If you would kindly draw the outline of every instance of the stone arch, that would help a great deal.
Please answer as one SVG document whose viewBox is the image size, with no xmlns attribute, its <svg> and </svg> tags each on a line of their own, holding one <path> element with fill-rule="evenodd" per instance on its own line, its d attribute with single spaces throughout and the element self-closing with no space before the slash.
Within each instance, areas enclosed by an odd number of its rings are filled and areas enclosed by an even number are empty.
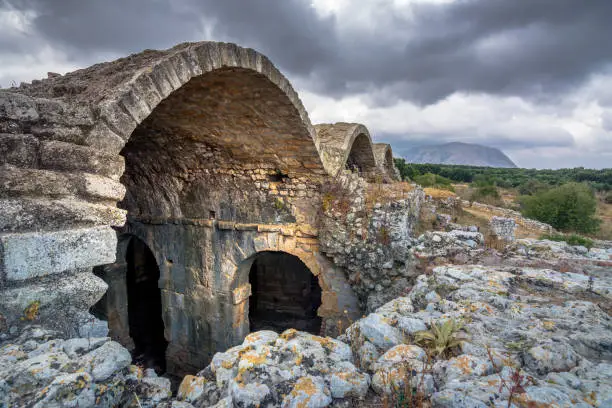
<svg viewBox="0 0 612 408">
<path fill-rule="evenodd" d="M 248 314 L 248 298 L 251 293 L 249 274 L 252 262 L 258 254 L 265 252 L 285 253 L 291 255 L 300 260 L 317 280 L 321 291 L 321 304 L 316 314 L 322 319 L 321 333 L 325 335 L 340 335 L 350 322 L 358 319 L 361 315 L 357 297 L 346 279 L 344 271 L 336 266 L 325 256 L 319 252 L 317 239 L 300 237 L 301 234 L 270 232 L 265 233 L 260 232 L 245 240 L 233 260 L 231 267 L 229 287 L 232 293 L 232 299 L 235 306 L 233 319 L 235 332 L 237 340 L 241 341 L 249 333 Z"/>
<path fill-rule="evenodd" d="M 169 161 L 181 176 L 160 186 L 138 173 L 139 180 L 157 189 L 164 213 L 149 216 L 182 216 L 183 211 L 173 213 L 167 208 L 178 203 L 169 188 L 177 189 L 192 176 L 189 166 L 212 152 L 219 152 L 219 160 L 226 161 L 228 173 L 237 163 L 254 170 L 261 166 L 268 172 L 299 179 L 301 175 L 316 176 L 325 172 L 314 143 L 315 133 L 300 99 L 289 82 L 266 57 L 253 50 L 226 43 L 202 42 L 182 44 L 165 51 L 147 51 L 111 62 L 100 64 L 64 75 L 0 91 L 0 104 L 6 107 L 1 117 L 0 142 L 3 153 L 0 163 L 10 166 L 1 174 L 5 211 L 0 223 L 0 233 L 51 232 L 45 239 L 68 252 L 43 272 L 40 260 L 57 251 L 31 252 L 32 258 L 20 261 L 21 272 L 29 276 L 63 271 L 68 267 L 94 266 L 111 260 L 116 243 L 111 227 L 125 224 L 125 211 L 116 207 L 116 203 L 124 198 L 126 189 L 119 181 L 125 170 L 124 159 L 117 154 L 128 144 L 134 132 L 140 135 L 139 126 L 160 134 L 166 131 L 166 139 L 148 139 L 142 135 L 133 140 L 142 142 L 143 149 L 160 153 L 180 136 L 195 143 L 188 146 L 178 146 L 146 164 L 152 166 Z M 222 95 L 219 89 L 228 84 L 235 95 L 206 101 L 206 107 L 214 108 L 218 115 L 206 115 L 198 104 L 190 103 L 180 112 L 186 120 L 174 126 L 166 126 L 173 102 L 195 102 L 188 99 L 195 94 Z M 70 245 L 80 239 L 72 232 L 53 234 L 79 228 L 91 228 L 86 234 L 96 246 Z M 238 106 L 243 112 L 236 124 L 226 120 Z M 173 153 L 189 155 L 185 160 L 173 160 Z M 238 96 L 249 95 L 249 103 L 239 103 Z M 183 190 L 186 195 L 192 194 L 192 202 L 198 199 L 196 192 Z M 199 143 L 204 140 L 209 149 L 203 149 Z M 129 193 L 126 202 L 134 201 Z"/>
<path fill-rule="evenodd" d="M 93 273 L 105 281 L 108 286 L 107 292 L 91 309 L 95 316 L 107 322 L 110 336 L 129 349 L 137 362 L 157 370 L 166 371 L 165 352 L 167 344 L 165 337 L 165 319 L 162 309 L 160 283 L 163 279 L 162 275 L 163 261 L 160 262 L 160 254 L 149 238 L 136 231 L 130 230 L 128 225 L 117 233 L 117 250 L 116 261 L 110 264 L 93 267 Z M 136 273 L 145 274 L 139 278 Z"/>
<path fill-rule="evenodd" d="M 300 174 L 324 174 L 324 170 L 314 143 L 314 131 L 302 103 L 288 81 L 266 57 L 253 50 L 226 43 L 203 42 L 182 44 L 166 51 L 147 51 L 114 61 L 10 90 L 0 95 L 0 102 L 13 108 L 7 110 L 6 118 L 14 135 L 7 136 L 3 142 L 13 149 L 3 161 L 14 166 L 4 177 L 22 179 L 44 178 L 47 188 L 41 189 L 39 185 L 6 185 L 17 193 L 29 197 L 37 195 L 41 199 L 21 200 L 20 213 L 28 213 L 28 217 L 8 217 L 2 230 L 19 232 L 45 229 L 52 230 L 95 225 L 123 225 L 124 213 L 116 209 L 114 203 L 124 197 L 125 190 L 118 181 L 124 170 L 123 159 L 117 155 L 126 145 L 138 126 L 158 126 L 154 130 L 172 131 L 175 142 L 179 134 L 192 139 L 204 139 L 213 148 L 222 149 L 229 161 L 267 163 L 272 170 L 293 176 Z M 180 115 L 186 120 L 173 126 L 166 126 L 168 114 Z M 236 112 L 231 109 L 241 109 L 240 120 L 232 124 L 225 120 Z M 237 95 L 223 95 L 220 89 L 228 85 Z M 205 107 L 193 102 L 196 94 L 202 97 Z M 184 103 L 174 112 L 170 104 L 179 101 Z M 249 95 L 248 102 L 240 103 L 238 96 Z M 207 115 L 206 108 L 214 109 L 217 115 Z M 200 149 L 191 155 L 206 154 Z M 221 96 L 215 101 L 205 96 Z M 155 118 L 150 117 L 154 110 L 159 111 Z"/>
<path fill-rule="evenodd" d="M 330 280 L 329 274 L 325 273 L 317 256 L 317 253 L 313 251 L 311 247 L 306 247 L 303 245 L 297 246 L 297 239 L 285 237 L 278 239 L 277 233 L 264 233 L 254 238 L 254 247 L 243 247 L 241 251 L 241 258 L 234 260 L 236 270 L 233 275 L 233 281 L 231 285 L 232 290 L 236 290 L 248 283 L 248 274 L 244 275 L 246 271 L 245 266 L 250 267 L 249 260 L 252 261 L 259 253 L 266 252 L 280 252 L 289 254 L 299 259 L 318 280 L 322 291 L 330 293 L 334 291 L 333 283 Z M 333 306 L 327 307 L 323 304 L 322 309 L 333 309 Z"/>
<path fill-rule="evenodd" d="M 399 173 L 396 167 L 395 167 L 392 149 L 390 145 L 385 143 L 374 143 L 373 146 L 374 153 L 376 161 L 381 173 L 384 174 L 386 181 L 395 180 L 395 181 L 399 180 Z"/>
<path fill-rule="evenodd" d="M 249 296 L 248 301 L 248 307 L 244 306 L 243 312 L 249 316 L 245 319 L 249 326 L 248 331 L 269 330 L 280 332 L 290 328 L 310 332 L 317 335 L 321 334 L 322 324 L 322 289 L 321 285 L 324 280 L 321 274 L 315 275 L 299 256 L 283 251 L 259 251 L 242 262 L 238 267 L 238 274 L 242 275 L 240 279 L 248 279 Z"/>
<path fill-rule="evenodd" d="M 367 177 L 371 177 L 375 175 L 377 171 L 376 161 L 373 150 L 372 140 L 368 130 L 365 126 L 355 123 L 345 123 L 341 122 L 333 124 L 321 124 L 315 125 L 316 137 L 317 146 L 320 152 L 324 166 L 329 175 L 334 176 L 347 167 L 356 167 L 360 173 Z"/>
<path fill-rule="evenodd" d="M 0 172 L 0 209 L 0 242 L 3 255 L 0 266 L 0 282 L 28 279 L 73 270 L 86 275 L 86 268 L 114 263 L 118 240 L 113 226 L 138 232 L 156 255 L 162 277 L 160 281 L 168 346 L 169 371 L 176 373 L 201 369 L 214 352 L 236 343 L 234 334 L 216 333 L 215 321 L 193 318 L 204 315 L 231 321 L 234 311 L 231 296 L 222 285 L 226 253 L 217 248 L 222 223 L 265 224 L 314 223 L 317 192 L 325 171 L 314 142 L 314 131 L 300 100 L 286 78 L 260 53 L 231 44 L 207 42 L 183 44 L 166 51 L 147 51 L 108 63 L 0 92 L 0 131 L 0 149 L 0 162 L 7 170 Z"/>
</svg>

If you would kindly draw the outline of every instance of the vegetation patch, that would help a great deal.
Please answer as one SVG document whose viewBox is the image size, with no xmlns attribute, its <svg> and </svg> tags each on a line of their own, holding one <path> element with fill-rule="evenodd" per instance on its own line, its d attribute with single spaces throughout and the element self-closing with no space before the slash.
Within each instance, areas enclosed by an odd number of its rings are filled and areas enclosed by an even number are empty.
<svg viewBox="0 0 612 408">
<path fill-rule="evenodd" d="M 453 319 L 448 319 L 441 322 L 436 322 L 432 323 L 430 330 L 422 331 L 415 333 L 415 343 L 425 348 L 435 357 L 451 357 L 465 339 L 462 332 L 463 324 Z"/>
<path fill-rule="evenodd" d="M 519 199 L 521 206 L 521 213 L 526 217 L 535 219 L 549 224 L 558 230 L 567 231 L 573 231 L 585 233 L 592 233 L 597 231 L 601 221 L 595 217 L 597 206 L 597 200 L 591 188 L 585 184 L 573 183 L 569 183 L 531 196 L 523 196 Z"/>
<path fill-rule="evenodd" d="M 580 235 L 574 234 L 567 235 L 565 234 L 545 234 L 540 237 L 540 239 L 561 242 L 565 242 L 571 245 L 578 245 L 583 246 L 589 249 L 593 247 L 594 243 L 592 239 Z"/>
<path fill-rule="evenodd" d="M 40 301 L 37 300 L 30 303 L 24 310 L 24 316 L 20 319 L 22 320 L 31 321 L 35 320 L 38 316 L 39 315 Z"/>
<path fill-rule="evenodd" d="M 415 182 L 423 187 L 432 187 L 445 190 L 454 191 L 452 184 L 452 180 L 442 176 L 436 174 L 430 173 L 425 174 L 416 176 L 413 179 Z"/>
</svg>

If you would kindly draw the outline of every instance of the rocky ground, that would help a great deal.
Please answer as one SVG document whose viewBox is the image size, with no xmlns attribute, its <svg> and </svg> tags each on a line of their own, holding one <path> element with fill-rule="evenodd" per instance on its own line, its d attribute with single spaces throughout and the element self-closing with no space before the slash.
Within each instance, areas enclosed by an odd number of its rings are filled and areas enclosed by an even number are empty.
<svg viewBox="0 0 612 408">
<path fill-rule="evenodd" d="M 158 377 L 152 369 L 146 370 L 131 364 L 132 358 L 128 350 L 108 338 L 74 338 L 65 340 L 57 337 L 57 332 L 49 331 L 36 326 L 28 326 L 19 335 L 0 344 L 0 407 L 96 407 L 139 406 L 156 406 L 172 397 L 170 379 Z"/>
<path fill-rule="evenodd" d="M 172 396 L 169 380 L 131 364 L 130 352 L 107 338 L 79 338 L 62 340 L 54 333 L 32 326 L 10 336 L 0 345 L 0 407 L 85 407 L 89 406 L 178 407 L 409 407 L 408 401 L 432 407 L 508 407 L 545 407 L 612 407 L 612 278 L 611 249 L 575 247 L 552 241 L 516 240 L 500 251 L 484 248 L 482 234 L 470 229 L 446 232 L 427 232 L 415 242 L 415 257 L 432 262 L 406 291 L 407 295 L 394 299 L 353 324 L 337 340 L 291 330 L 279 334 L 269 331 L 252 332 L 240 345 L 215 355 L 210 365 L 196 375 L 184 377 L 177 394 Z M 434 333 L 437 328 L 448 333 L 433 335 L 434 343 L 427 343 L 425 333 Z M 577 272 L 565 270 L 569 261 L 584 267 Z M 558 269 L 529 266 L 539 264 L 552 265 Z"/>
<path fill-rule="evenodd" d="M 574 272 L 591 276 L 595 278 L 609 276 L 612 271 L 612 248 L 609 242 L 599 241 L 600 245 L 589 249 L 583 246 L 573 246 L 564 242 L 530 239 L 518 239 L 508 243 L 501 242 L 497 244 L 498 248 L 485 247 L 483 235 L 477 231 L 476 227 L 463 227 L 463 229 L 457 229 L 449 231 L 428 231 L 419 237 L 414 248 L 413 253 L 423 267 L 448 264 L 478 264 L 490 266 L 506 266 L 529 267 L 552 269 L 563 272 Z"/>
</svg>

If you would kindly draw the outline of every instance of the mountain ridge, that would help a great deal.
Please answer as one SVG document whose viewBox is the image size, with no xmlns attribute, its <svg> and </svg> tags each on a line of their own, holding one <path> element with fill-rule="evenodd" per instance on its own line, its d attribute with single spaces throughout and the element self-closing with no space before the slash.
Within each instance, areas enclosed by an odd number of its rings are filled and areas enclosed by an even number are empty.
<svg viewBox="0 0 612 408">
<path fill-rule="evenodd" d="M 406 151 L 403 155 L 407 162 L 416 163 L 447 164 L 495 167 L 514 168 L 518 167 L 508 156 L 499 149 L 483 145 L 460 142 L 451 142 L 443 144 L 419 146 Z"/>
</svg>

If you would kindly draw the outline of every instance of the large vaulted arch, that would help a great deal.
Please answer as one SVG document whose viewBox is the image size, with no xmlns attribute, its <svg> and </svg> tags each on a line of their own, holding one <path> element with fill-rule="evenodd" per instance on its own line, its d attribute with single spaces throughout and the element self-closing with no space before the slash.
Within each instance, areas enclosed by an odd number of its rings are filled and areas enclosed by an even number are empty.
<svg viewBox="0 0 612 408">
<path fill-rule="evenodd" d="M 11 133 L 1 137 L 3 194 L 0 199 L 7 211 L 0 216 L 0 233 L 15 233 L 2 239 L 5 267 L 1 279 L 16 280 L 69 271 L 86 276 L 87 268 L 103 264 L 100 275 L 111 286 L 126 281 L 106 275 L 127 273 L 125 259 L 117 259 L 117 234 L 137 236 L 146 243 L 159 268 L 163 323 L 169 372 L 181 373 L 194 371 L 204 366 L 213 353 L 241 341 L 246 325 L 233 321 L 243 306 L 232 293 L 236 260 L 253 249 L 261 231 L 280 230 L 269 225 L 315 225 L 319 186 L 326 173 L 314 142 L 315 133 L 302 104 L 288 81 L 262 54 L 231 44 L 205 42 L 180 45 L 166 51 L 148 51 L 60 76 L 0 92 L 0 103 L 6 107 L 0 118 L 0 134 L 7 128 Z M 344 309 L 329 288 L 324 290 L 324 316 L 335 322 L 334 312 Z M 314 236 L 300 233 L 296 245 L 309 245 L 316 255 Z M 104 292 L 101 284 L 88 302 L 89 306 Z M 115 323 L 127 320 L 111 310 Z"/>
<path fill-rule="evenodd" d="M 400 179 L 399 172 L 395 166 L 393 157 L 393 153 L 390 145 L 385 143 L 376 143 L 372 145 L 377 164 L 379 168 L 385 179 L 389 181 L 396 180 L 396 181 Z"/>
<path fill-rule="evenodd" d="M 358 172 L 367 178 L 374 177 L 377 172 L 377 165 L 373 150 L 372 139 L 366 127 L 360 124 L 339 122 L 334 124 L 321 124 L 315 125 L 317 146 L 320 152 L 323 163 L 328 174 L 335 176 L 341 171 L 345 169 Z"/>
</svg>

